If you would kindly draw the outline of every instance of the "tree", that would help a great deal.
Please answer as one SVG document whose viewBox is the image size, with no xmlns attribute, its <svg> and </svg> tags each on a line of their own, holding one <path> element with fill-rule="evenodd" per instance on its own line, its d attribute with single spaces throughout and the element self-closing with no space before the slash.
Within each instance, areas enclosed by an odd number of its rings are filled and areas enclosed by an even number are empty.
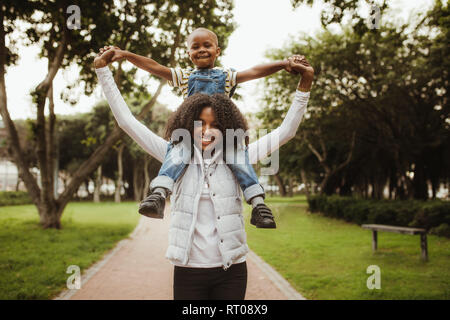
<svg viewBox="0 0 450 320">
<path fill-rule="evenodd" d="M 96 49 L 106 44 L 113 43 L 141 54 L 156 56 L 160 62 L 169 65 L 174 65 L 176 60 L 182 61 L 184 51 L 180 47 L 187 35 L 195 27 L 201 25 L 215 30 L 222 42 L 222 48 L 226 47 L 226 38 L 234 28 L 231 11 L 232 1 L 197 0 L 188 2 L 182 1 L 147 1 L 143 0 L 115 2 L 111 0 L 99 2 L 78 1 L 81 11 L 81 25 L 86 29 L 76 30 L 68 30 L 66 23 L 66 10 L 71 1 L 20 1 L 5 0 L 0 7 L 0 110 L 11 142 L 13 158 L 19 169 L 19 174 L 39 212 L 41 225 L 45 228 L 61 228 L 60 219 L 65 207 L 84 180 L 98 167 L 113 145 L 124 136 L 123 131 L 116 126 L 104 141 L 72 175 L 71 179 L 60 196 L 55 198 L 53 191 L 56 117 L 54 112 L 52 82 L 57 72 L 73 63 L 81 67 L 78 83 L 82 82 L 86 94 L 92 92 L 95 82 L 92 64 Z M 30 164 L 24 159 L 17 132 L 8 112 L 4 77 L 7 67 L 15 62 L 18 55 L 12 46 L 6 47 L 5 42 L 12 32 L 14 23 L 20 20 L 29 23 L 29 27 L 22 33 L 27 35 L 27 44 L 39 44 L 41 48 L 41 56 L 48 59 L 48 73 L 32 94 L 37 110 L 36 129 L 38 165 L 41 175 L 41 188 L 29 170 Z M 122 73 L 120 63 L 115 75 L 116 80 L 123 93 L 132 91 L 133 83 L 132 73 Z M 138 116 L 140 120 L 153 106 L 165 81 L 161 81 L 159 87 Z M 49 117 L 45 118 L 44 111 L 47 100 L 49 108 Z"/>
<path fill-rule="evenodd" d="M 380 29 L 360 34 L 351 27 L 343 27 L 341 32 L 333 33 L 325 29 L 316 38 L 306 37 L 281 50 L 274 50 L 268 54 L 274 59 L 300 52 L 308 57 L 316 72 L 315 82 L 308 108 L 308 116 L 298 134 L 299 147 L 288 144 L 285 148 L 288 160 L 296 153 L 300 161 L 286 161 L 290 170 L 310 168 L 304 176 L 310 175 L 322 183 L 327 179 L 322 192 L 331 193 L 350 194 L 352 190 L 374 198 L 382 198 L 385 185 L 389 184 L 389 193 L 391 197 L 425 199 L 429 196 L 427 185 L 430 181 L 436 190 L 440 182 L 448 183 L 448 141 L 449 137 L 448 72 L 443 66 L 448 66 L 448 7 L 443 7 L 439 0 L 432 10 L 424 16 L 419 16 L 413 26 L 404 25 L 398 26 L 387 23 L 381 25 Z M 278 107 L 288 105 L 296 81 L 283 72 L 266 79 L 268 89 L 265 96 L 267 107 L 261 115 L 266 124 L 274 124 L 274 119 L 279 119 L 286 110 Z M 316 156 L 319 161 L 311 166 L 309 153 Z M 326 167 L 340 168 L 331 175 Z M 353 144 L 352 132 L 356 133 L 356 140 Z M 355 144 L 350 162 L 349 152 Z M 339 163 L 348 163 L 344 168 Z"/>
</svg>

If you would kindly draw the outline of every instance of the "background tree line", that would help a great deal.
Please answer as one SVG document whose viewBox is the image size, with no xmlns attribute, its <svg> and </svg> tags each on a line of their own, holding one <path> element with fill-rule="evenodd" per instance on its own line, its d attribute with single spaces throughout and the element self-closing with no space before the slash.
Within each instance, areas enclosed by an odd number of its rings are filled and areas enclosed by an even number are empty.
<svg viewBox="0 0 450 320">
<path fill-rule="evenodd" d="M 383 17 L 380 28 L 371 30 L 359 21 L 341 26 L 340 32 L 331 32 L 327 25 L 337 20 L 323 20 L 324 30 L 314 37 L 302 35 L 283 49 L 269 51 L 268 57 L 278 59 L 300 52 L 308 57 L 316 72 L 314 84 L 308 108 L 308 114 L 294 140 L 281 149 L 280 173 L 275 179 L 282 193 L 295 183 L 305 183 L 307 193 L 317 191 L 324 194 L 355 195 L 379 199 L 383 198 L 383 190 L 387 186 L 390 199 L 427 199 L 429 185 L 434 199 L 441 184 L 449 187 L 450 170 L 449 63 L 449 34 L 450 20 L 448 6 L 436 1 L 433 9 L 417 17 L 412 24 L 396 24 L 394 17 Z M 266 127 L 277 126 L 280 118 L 286 111 L 297 81 L 285 73 L 278 73 L 265 80 L 265 108 L 259 115 Z M 385 2 L 383 11 L 388 13 Z"/>
<path fill-rule="evenodd" d="M 96 170 L 86 177 L 82 185 L 89 195 L 85 198 L 98 202 L 101 198 L 100 187 L 112 181 L 115 185 L 114 200 L 119 203 L 122 197 L 120 192 L 123 187 L 125 198 L 140 201 L 147 193 L 149 184 L 152 178 L 156 176 L 159 170 L 159 162 L 154 159 L 146 153 L 129 137 L 125 136 L 114 145 Z M 88 113 L 81 113 L 73 115 L 59 116 L 56 137 L 56 143 L 58 151 L 55 158 L 58 177 L 64 187 L 66 187 L 73 175 L 81 164 L 88 159 L 96 148 L 101 145 L 114 127 L 114 118 L 106 101 L 103 101 L 93 107 L 92 111 Z M 21 132 L 21 144 L 27 147 L 30 152 L 27 153 L 30 163 L 37 165 L 36 155 L 33 151 L 36 147 L 36 121 L 32 119 L 15 121 L 16 128 Z M 162 135 L 170 112 L 165 106 L 156 103 L 142 122 L 153 131 Z M 141 100 L 133 98 L 126 101 L 134 113 L 138 112 L 147 99 Z"/>
</svg>

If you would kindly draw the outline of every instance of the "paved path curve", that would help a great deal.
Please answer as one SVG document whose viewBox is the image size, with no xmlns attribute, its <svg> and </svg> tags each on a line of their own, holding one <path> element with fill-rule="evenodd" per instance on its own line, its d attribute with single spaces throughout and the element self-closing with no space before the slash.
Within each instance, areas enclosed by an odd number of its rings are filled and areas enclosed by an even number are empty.
<svg viewBox="0 0 450 320">
<path fill-rule="evenodd" d="M 142 217 L 130 237 L 119 242 L 116 247 L 105 255 L 103 259 L 87 270 L 82 272 L 81 290 L 66 290 L 54 299 L 75 300 L 108 300 L 112 299 L 123 300 L 173 300 L 173 267 L 165 257 L 169 220 L 168 209 L 163 220 L 153 219 Z M 304 298 L 283 278 L 270 266 L 252 251 L 247 255 L 248 281 L 245 300 L 303 300 Z"/>
</svg>

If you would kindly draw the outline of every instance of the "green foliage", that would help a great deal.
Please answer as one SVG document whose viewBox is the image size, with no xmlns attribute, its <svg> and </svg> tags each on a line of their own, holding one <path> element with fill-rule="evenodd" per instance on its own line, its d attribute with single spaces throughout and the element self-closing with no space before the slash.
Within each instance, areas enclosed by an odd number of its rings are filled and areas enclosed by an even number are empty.
<svg viewBox="0 0 450 320">
<path fill-rule="evenodd" d="M 27 192 L 17 191 L 18 192 L 12 191 L 13 192 L 9 191 L 5 192 L 0 192 L 0 206 L 20 205 L 24 204 L 28 204 L 32 203 L 32 201 Z"/>
<path fill-rule="evenodd" d="M 61 116 L 58 122 L 59 168 L 59 170 L 69 176 L 73 174 L 83 162 L 87 160 L 98 146 L 102 145 L 116 124 L 114 117 L 106 101 L 101 101 L 88 113 L 79 114 L 68 116 Z M 126 197 L 132 198 L 134 189 L 133 180 L 135 175 L 143 178 L 143 170 L 146 157 L 148 157 L 150 177 L 156 176 L 160 165 L 158 161 L 152 158 L 135 142 L 129 136 L 125 136 L 118 142 L 125 144 L 122 161 L 124 170 L 123 181 L 128 184 Z M 142 120 L 143 124 L 158 135 L 162 135 L 168 118 L 171 112 L 163 105 L 156 103 Z M 102 176 L 115 180 L 117 176 L 117 148 L 112 148 L 102 163 Z M 126 102 L 135 117 L 143 107 L 147 104 L 151 97 L 148 93 L 144 92 L 139 95 L 125 96 Z M 90 176 L 91 180 L 95 178 L 95 171 Z"/>
<path fill-rule="evenodd" d="M 356 32 L 360 35 L 370 31 L 367 25 L 367 21 L 362 17 L 358 11 L 361 1 L 357 0 L 325 0 L 321 2 L 324 6 L 321 13 L 321 20 L 322 26 L 326 27 L 329 25 L 334 23 L 341 24 L 349 23 Z M 376 4 L 380 11 L 382 15 L 388 8 L 387 0 L 367 1 L 366 2 L 372 5 Z M 293 8 L 296 8 L 303 4 L 311 6 L 314 4 L 315 0 L 291 0 Z"/>
<path fill-rule="evenodd" d="M 280 150 L 281 172 L 284 176 L 293 176 L 300 180 L 300 167 L 306 171 L 308 179 L 320 184 L 324 175 L 324 167 L 335 168 L 345 160 L 350 150 L 352 132 L 356 133 L 356 142 L 350 163 L 328 180 L 323 191 L 328 194 L 339 193 L 344 196 L 354 192 L 363 194 L 371 184 L 374 198 L 382 198 L 382 188 L 389 182 L 392 193 L 398 198 L 409 198 L 424 199 L 428 198 L 427 181 L 431 182 L 434 193 L 450 179 L 450 127 L 448 121 L 450 117 L 450 106 L 448 102 L 448 66 L 450 62 L 449 47 L 449 9 L 438 0 L 433 9 L 418 16 L 412 25 L 396 25 L 387 21 L 372 32 L 358 33 L 353 26 L 342 26 L 340 33 L 325 29 L 313 37 L 301 34 L 283 48 L 269 51 L 267 55 L 270 59 L 281 59 L 297 53 L 304 54 L 316 71 L 308 107 L 307 114 L 295 138 Z M 266 106 L 258 115 L 264 126 L 269 128 L 279 125 L 289 106 L 299 78 L 281 72 L 265 79 L 266 89 L 264 99 Z M 322 163 L 308 146 L 307 141 L 326 158 Z M 356 1 L 328 1 L 341 7 Z M 408 172 L 414 172 L 414 178 L 410 178 Z"/>
<path fill-rule="evenodd" d="M 31 93 L 32 99 L 38 108 L 38 121 L 33 122 L 33 137 L 38 139 L 42 150 L 46 140 L 51 142 L 46 130 L 46 119 L 43 118 L 46 95 L 56 73 L 60 70 L 66 71 L 75 66 L 79 68 L 79 74 L 67 74 L 67 87 L 61 95 L 62 100 L 74 104 L 82 93 L 88 95 L 92 93 L 97 81 L 93 66 L 93 61 L 100 47 L 114 45 L 144 56 L 150 56 L 163 65 L 173 66 L 177 63 L 186 65 L 188 58 L 184 46 L 184 42 L 190 32 L 200 25 L 215 31 L 221 43 L 222 50 L 226 48 L 228 37 L 235 28 L 232 12 L 233 0 L 196 0 L 187 2 L 180 0 L 111 0 L 96 2 L 81 0 L 73 3 L 69 1 L 23 0 L 14 1 L 6 0 L 0 7 L 0 15 L 5 32 L 5 38 L 0 43 L 7 43 L 6 61 L 1 63 L 7 66 L 16 63 L 19 57 L 18 44 L 36 45 L 40 48 L 39 57 L 48 60 L 48 73 L 38 87 Z M 59 124 L 66 124 L 56 122 L 57 131 L 62 135 L 54 141 L 59 141 L 62 151 L 60 155 L 60 168 L 68 174 L 65 179 L 76 173 L 78 179 L 71 179 L 67 187 L 74 191 L 83 180 L 87 180 L 99 161 L 98 154 L 94 152 L 105 142 L 113 126 L 112 115 L 108 109 L 106 116 L 100 117 L 107 109 L 97 108 L 90 125 L 83 119 L 79 119 L 65 128 L 58 128 Z M 139 85 L 135 82 L 136 68 L 122 68 L 122 62 L 113 65 L 116 83 L 124 96 L 133 97 L 140 100 L 152 98 L 148 91 L 148 82 Z M 75 3 L 81 11 L 81 29 L 70 30 L 67 26 L 68 15 L 66 8 Z M 37 189 L 30 179 L 24 179 L 28 189 L 33 191 Z M 38 207 L 57 207 L 66 203 L 68 196 L 64 196 L 58 204 Z M 31 161 L 25 163 L 14 160 L 26 170 L 32 166 Z M 40 159 L 38 167 L 46 163 L 52 163 L 52 159 Z M 113 170 L 104 169 L 105 175 L 114 176 Z M 114 158 L 109 154 L 105 154 L 106 162 Z M 45 178 L 43 189 L 50 186 L 45 185 L 50 179 Z M 86 168 L 80 177 L 79 167 Z M 131 164 L 124 170 L 132 169 L 135 164 Z M 111 138 L 109 148 L 116 142 Z M 74 134 L 65 135 L 66 129 Z M 46 158 L 50 158 L 50 153 L 46 153 Z M 34 199 L 39 197 L 33 192 Z M 47 201 L 56 202 L 55 198 Z M 124 157 L 131 156 L 125 152 Z M 44 158 L 44 152 L 39 154 Z M 41 166 L 41 172 L 45 172 Z"/>
<path fill-rule="evenodd" d="M 374 200 L 368 200 L 351 197 L 347 197 L 318 195 L 308 198 L 309 210 L 313 213 L 320 212 L 326 216 L 360 224 L 371 224 L 369 223 L 402 226 L 418 227 L 427 229 L 430 233 L 448 237 L 448 226 L 450 223 L 450 202 L 435 200 L 434 201 L 402 200 L 391 201 L 387 200 L 380 201 Z"/>
<path fill-rule="evenodd" d="M 233 6 L 233 1 L 229 0 L 214 1 L 210 0 L 195 0 L 191 1 L 175 0 L 141 0 L 133 1 L 122 0 L 115 1 L 112 8 L 105 13 L 106 24 L 95 23 L 96 29 L 100 30 L 106 38 L 98 39 L 91 45 L 90 50 L 84 58 L 76 61 L 77 65 L 81 66 L 80 78 L 76 82 L 84 81 L 86 93 L 91 93 L 97 81 L 92 65 L 93 60 L 100 47 L 107 45 L 114 45 L 137 54 L 153 58 L 159 63 L 166 66 L 174 66 L 178 64 L 184 67 L 190 64 L 184 44 L 189 33 L 199 26 L 208 28 L 216 32 L 222 49 L 226 48 L 229 36 L 235 28 L 232 12 Z M 126 71 L 120 70 L 121 76 L 118 85 L 123 95 L 148 91 L 148 87 L 135 82 L 136 67 L 132 67 Z M 70 89 L 64 93 L 67 98 L 70 94 Z M 72 83 L 72 88 L 77 87 L 76 83 Z M 86 7 L 93 5 L 91 1 Z M 156 78 L 155 76 L 149 74 L 149 77 Z M 85 7 L 81 7 L 82 12 Z"/>
<path fill-rule="evenodd" d="M 450 237 L 450 202 L 442 202 L 432 203 L 425 203 L 419 210 L 412 221 L 411 225 L 416 226 L 426 226 L 432 233 L 448 237 Z"/>
</svg>

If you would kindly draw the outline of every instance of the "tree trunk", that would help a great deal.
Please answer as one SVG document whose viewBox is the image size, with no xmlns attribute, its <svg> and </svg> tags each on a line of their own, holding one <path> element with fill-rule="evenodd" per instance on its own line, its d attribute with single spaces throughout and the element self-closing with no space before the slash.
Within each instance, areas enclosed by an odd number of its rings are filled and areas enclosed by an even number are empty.
<svg viewBox="0 0 450 320">
<path fill-rule="evenodd" d="M 289 177 L 288 182 L 289 189 L 288 190 L 288 195 L 289 197 L 293 197 L 294 193 L 293 187 L 294 188 L 293 178 L 291 177 Z"/>
<path fill-rule="evenodd" d="M 100 165 L 97 169 L 97 171 L 95 179 L 95 186 L 94 190 L 93 199 L 94 203 L 99 203 L 100 201 L 100 197 L 102 182 L 102 166 Z"/>
<path fill-rule="evenodd" d="M 418 160 L 416 161 L 414 169 L 414 176 L 412 185 L 413 187 L 413 198 L 415 199 L 426 200 L 428 199 L 428 188 L 425 171 L 425 164 L 423 160 L 421 155 L 420 155 Z"/>
<path fill-rule="evenodd" d="M 145 176 L 144 182 L 144 186 L 141 200 L 147 197 L 148 191 L 149 193 L 150 183 L 150 178 L 148 170 L 149 170 L 149 166 L 150 160 L 148 156 L 145 157 L 144 170 L 144 178 Z"/>
<path fill-rule="evenodd" d="M 303 137 L 312 153 L 316 156 L 320 164 L 324 170 L 324 177 L 320 185 L 320 194 L 329 194 L 333 192 L 327 188 L 327 184 L 332 176 L 334 175 L 345 167 L 350 163 L 355 146 L 356 136 L 355 130 L 352 135 L 352 138 L 349 152 L 345 161 L 340 164 L 331 167 L 326 163 L 327 159 L 327 151 L 324 140 L 322 136 L 320 126 L 316 134 L 317 134 L 318 138 L 322 150 L 322 154 L 310 143 L 306 134 L 305 133 Z"/>
<path fill-rule="evenodd" d="M 395 175 L 393 171 L 392 170 L 389 179 L 389 200 L 391 200 L 395 198 Z"/>
<path fill-rule="evenodd" d="M 320 184 L 319 187 L 320 188 L 319 193 L 321 195 L 325 194 L 327 184 L 329 180 L 330 176 L 328 173 L 325 173 L 325 175 Z"/>
<path fill-rule="evenodd" d="M 308 198 L 310 197 L 310 193 L 309 188 L 307 183 L 306 174 L 304 169 L 301 169 L 300 171 L 303 184 L 304 184 L 306 196 Z"/>
<path fill-rule="evenodd" d="M 280 195 L 283 197 L 287 196 L 286 195 L 286 189 L 283 182 L 281 177 L 280 177 L 278 173 L 274 175 L 275 180 L 279 188 Z"/>
<path fill-rule="evenodd" d="M 90 194 L 91 196 L 89 189 L 89 185 L 90 179 L 87 179 L 84 183 L 87 195 L 87 198 L 90 199 Z"/>
<path fill-rule="evenodd" d="M 115 202 L 120 204 L 121 200 L 121 195 L 120 195 L 122 187 L 123 181 L 123 170 L 122 159 L 124 147 L 125 146 L 123 143 L 119 146 L 117 155 L 118 169 L 118 175 L 116 183 L 115 198 Z"/>
<path fill-rule="evenodd" d="M 57 184 L 57 167 L 58 163 L 57 154 L 57 149 L 55 133 L 56 117 L 54 111 L 53 86 L 52 82 L 48 91 L 47 96 L 49 103 L 49 108 L 48 125 L 46 129 L 47 130 L 45 135 L 46 141 L 46 150 L 47 154 L 46 156 L 48 169 L 48 181 L 49 185 L 48 189 L 54 199 L 58 198 L 57 197 L 56 182 Z"/>
<path fill-rule="evenodd" d="M 140 171 L 140 167 L 134 164 L 133 169 L 133 186 L 134 192 L 133 196 L 134 200 L 138 202 L 142 199 L 143 183 L 143 178 Z M 145 171 L 145 167 L 144 165 L 144 169 Z"/>
<path fill-rule="evenodd" d="M 53 228 L 56 229 L 61 229 L 61 225 L 60 218 L 61 220 L 62 211 L 60 207 L 59 207 L 54 203 L 49 206 L 43 204 L 38 207 L 38 210 L 40 218 L 40 223 L 43 229 Z"/>
</svg>

